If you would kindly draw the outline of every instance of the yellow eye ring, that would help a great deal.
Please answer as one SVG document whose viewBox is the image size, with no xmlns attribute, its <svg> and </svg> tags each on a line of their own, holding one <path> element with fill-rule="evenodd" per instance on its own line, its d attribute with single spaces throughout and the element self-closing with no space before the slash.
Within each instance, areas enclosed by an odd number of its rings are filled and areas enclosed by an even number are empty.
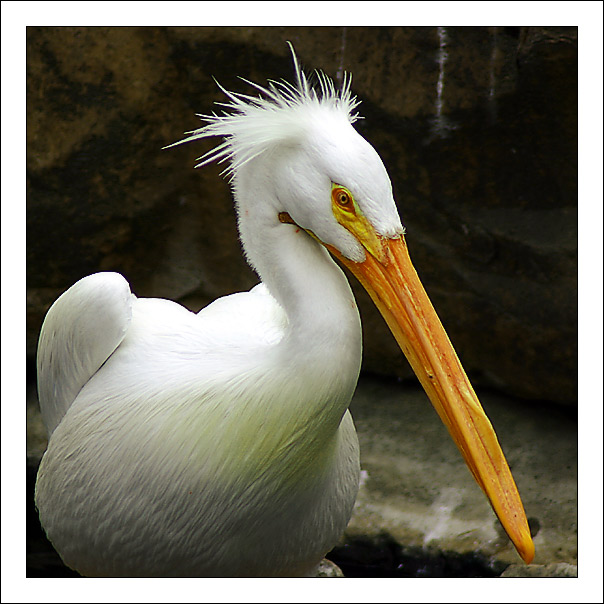
<svg viewBox="0 0 604 604">
<path fill-rule="evenodd" d="M 340 208 L 351 211 L 353 210 L 353 200 L 352 196 L 349 191 L 342 187 L 334 187 L 332 190 L 332 198 L 333 202 L 337 204 Z"/>
</svg>

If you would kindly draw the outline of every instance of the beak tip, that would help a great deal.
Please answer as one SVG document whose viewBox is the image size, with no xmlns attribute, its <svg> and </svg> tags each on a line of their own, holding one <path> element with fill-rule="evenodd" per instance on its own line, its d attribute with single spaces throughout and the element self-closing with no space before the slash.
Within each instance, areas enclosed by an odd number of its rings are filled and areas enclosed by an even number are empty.
<svg viewBox="0 0 604 604">
<path fill-rule="evenodd" d="M 523 544 L 518 550 L 519 553 L 524 562 L 528 565 L 533 561 L 535 554 L 535 549 L 533 541 L 529 538 L 528 542 Z"/>
</svg>

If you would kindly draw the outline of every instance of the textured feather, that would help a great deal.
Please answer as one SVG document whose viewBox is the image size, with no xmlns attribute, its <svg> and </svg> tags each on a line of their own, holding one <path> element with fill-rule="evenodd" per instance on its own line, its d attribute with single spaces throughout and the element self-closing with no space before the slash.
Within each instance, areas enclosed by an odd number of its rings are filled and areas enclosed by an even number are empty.
<svg viewBox="0 0 604 604">
<path fill-rule="evenodd" d="M 38 474 L 35 496 L 44 528 L 67 564 L 88 576 L 217 576 L 294 575 L 310 573 L 345 528 L 358 486 L 358 444 L 349 413 L 331 420 L 332 407 L 345 408 L 354 388 L 340 359 L 318 358 L 301 366 L 288 347 L 276 348 L 286 333 L 287 322 L 283 311 L 261 285 L 248 292 L 221 298 L 196 315 L 168 300 L 134 298 L 131 323 L 121 344 L 82 388 L 51 437 Z"/>
<path fill-rule="evenodd" d="M 245 79 L 241 79 L 259 91 L 263 96 L 257 97 L 228 91 L 216 83 L 231 102 L 219 104 L 229 110 L 221 115 L 198 115 L 207 125 L 189 133 L 187 137 L 171 146 L 209 137 L 222 137 L 226 140 L 197 160 L 201 162 L 195 167 L 201 167 L 215 161 L 219 163 L 229 161 L 229 167 L 224 171 L 232 177 L 247 163 L 281 144 L 299 142 L 307 131 L 308 125 L 314 123 L 317 113 L 329 112 L 331 119 L 341 119 L 352 125 L 359 117 L 353 112 L 359 103 L 350 91 L 351 79 L 346 73 L 341 90 L 336 90 L 332 80 L 319 71 L 315 72 L 319 86 L 319 92 L 310 85 L 292 50 L 297 84 L 296 88 L 287 82 L 270 81 L 267 88 Z"/>
<path fill-rule="evenodd" d="M 114 351 L 124 338 L 131 319 L 133 296 L 125 279 L 116 273 L 98 273 L 81 279 L 55 301 L 45 318 L 39 340 L 37 355 L 38 389 L 41 412 L 48 434 L 52 434 L 81 389 Z"/>
</svg>

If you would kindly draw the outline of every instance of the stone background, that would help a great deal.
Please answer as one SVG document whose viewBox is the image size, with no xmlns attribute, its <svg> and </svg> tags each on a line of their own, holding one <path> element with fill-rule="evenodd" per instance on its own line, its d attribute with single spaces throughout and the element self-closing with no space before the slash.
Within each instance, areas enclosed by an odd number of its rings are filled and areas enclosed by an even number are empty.
<svg viewBox="0 0 604 604">
<path fill-rule="evenodd" d="M 239 75 L 265 85 L 267 79 L 292 78 L 292 66 L 286 39 L 291 41 L 307 70 L 319 68 L 337 80 L 345 69 L 353 74 L 353 90 L 362 101 L 358 130 L 378 149 L 389 171 L 415 265 L 473 382 L 525 399 L 575 405 L 577 388 L 577 28 L 463 27 L 448 28 L 408 27 L 291 28 L 29 27 L 27 34 L 27 354 L 33 360 L 42 317 L 53 300 L 79 278 L 101 269 L 123 272 L 138 295 L 176 299 L 196 310 L 214 298 L 252 286 L 257 281 L 241 257 L 229 188 L 216 166 L 193 171 L 194 160 L 211 146 L 210 140 L 168 150 L 161 148 L 201 125 L 194 114 L 212 112 L 223 98 L 212 77 L 231 90 L 251 92 Z M 395 342 L 360 286 L 356 288 L 365 326 L 365 371 L 408 378 L 410 371 Z M 442 82 L 440 117 L 437 113 L 437 83 Z M 444 40 L 447 60 L 439 54 Z"/>
<path fill-rule="evenodd" d="M 216 297 L 251 287 L 258 281 L 242 259 L 230 193 L 217 165 L 194 171 L 195 160 L 212 146 L 208 141 L 161 150 L 200 124 L 194 114 L 212 112 L 223 98 L 213 78 L 232 91 L 251 92 L 239 75 L 264 85 L 267 79 L 293 78 L 287 40 L 291 41 L 307 71 L 318 68 L 339 81 L 344 70 L 353 73 L 353 90 L 362 101 L 357 129 L 376 147 L 389 171 L 415 266 L 500 436 L 534 530 L 538 556 L 528 572 L 514 564 L 519 561 L 438 420 L 409 378 L 412 374 L 386 326 L 361 288 L 354 285 L 363 318 L 365 343 L 364 374 L 351 408 L 361 440 L 364 481 L 352 521 L 336 558 L 352 577 L 361 563 L 360 576 L 492 576 L 522 576 L 577 576 L 577 547 L 577 27 L 427 27 L 117 28 L 29 27 L 27 33 L 27 253 L 28 489 L 32 489 L 37 465 L 46 443 L 37 408 L 34 361 L 38 333 L 45 313 L 56 297 L 82 276 L 104 269 L 124 273 L 137 295 L 171 298 L 197 310 Z M 28 495 L 28 576 L 64 573 L 43 542 L 32 500 Z M 479 557 L 481 571 L 458 570 L 459 556 Z M 409 556 L 428 555 L 422 562 L 400 562 L 401 547 Z M 453 552 L 453 568 L 443 571 L 444 552 Z"/>
</svg>

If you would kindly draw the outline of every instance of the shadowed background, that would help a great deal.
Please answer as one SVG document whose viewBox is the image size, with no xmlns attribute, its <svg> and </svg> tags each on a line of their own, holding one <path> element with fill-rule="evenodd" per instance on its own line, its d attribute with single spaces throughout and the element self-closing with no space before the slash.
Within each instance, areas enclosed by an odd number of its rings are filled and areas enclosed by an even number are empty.
<svg viewBox="0 0 604 604">
<path fill-rule="evenodd" d="M 27 122 L 28 159 L 27 238 L 28 357 L 33 359 L 42 318 L 52 301 L 79 278 L 102 269 L 124 273 L 136 294 L 181 300 L 194 311 L 219 296 L 251 287 L 257 280 L 242 258 L 229 188 L 216 165 L 193 171 L 194 160 L 213 144 L 207 141 L 162 151 L 162 147 L 201 125 L 195 114 L 221 110 L 213 103 L 225 100 L 212 77 L 228 89 L 254 93 L 237 75 L 265 85 L 268 78 L 291 80 L 293 71 L 286 39 L 291 41 L 307 71 L 319 67 L 338 82 L 344 70 L 353 73 L 353 90 L 362 101 L 357 129 L 376 147 L 390 173 L 414 263 L 474 384 L 484 384 L 523 398 L 574 404 L 577 384 L 577 28 L 427 28 L 279 28 L 64 28 L 27 28 L 28 89 Z M 364 370 L 406 377 L 411 372 L 387 329 L 360 287 L 356 287 L 365 325 Z"/>
</svg>

